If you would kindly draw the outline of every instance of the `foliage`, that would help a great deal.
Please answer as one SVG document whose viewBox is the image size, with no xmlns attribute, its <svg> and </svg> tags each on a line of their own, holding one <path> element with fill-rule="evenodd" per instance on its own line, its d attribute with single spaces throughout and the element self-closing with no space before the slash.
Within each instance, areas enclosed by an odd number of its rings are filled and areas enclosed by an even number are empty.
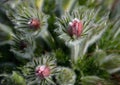
<svg viewBox="0 0 120 85">
<path fill-rule="evenodd" d="M 102 0 L 1 0 L 0 3 L 0 85 L 119 85 L 120 79 L 119 81 L 120 75 L 120 42 L 120 15 L 119 5 L 120 0 L 108 0 L 110 1 Z"/>
</svg>

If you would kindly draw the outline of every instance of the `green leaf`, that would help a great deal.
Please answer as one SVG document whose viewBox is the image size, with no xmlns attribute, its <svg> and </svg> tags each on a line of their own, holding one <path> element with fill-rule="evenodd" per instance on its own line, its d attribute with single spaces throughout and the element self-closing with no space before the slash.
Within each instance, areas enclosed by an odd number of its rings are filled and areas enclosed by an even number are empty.
<svg viewBox="0 0 120 85">
<path fill-rule="evenodd" d="M 120 24 L 120 19 L 119 18 L 116 20 L 114 20 L 108 23 L 109 24 L 108 28 L 101 39 L 100 40 L 97 44 L 98 44 L 98 48 L 102 49 L 108 53 L 111 53 L 109 54 L 114 53 L 115 53 L 119 54 L 120 52 L 120 43 L 119 45 L 120 39 L 119 40 L 120 34 L 120 26 L 119 22 Z"/>
<path fill-rule="evenodd" d="M 96 50 L 96 51 L 93 56 L 94 56 L 95 62 L 95 63 L 101 67 L 103 69 L 108 70 L 106 71 L 112 74 L 117 72 L 120 71 L 120 55 L 118 54 L 111 54 L 107 55 L 104 51 L 100 50 Z"/>
<path fill-rule="evenodd" d="M 120 8 L 119 10 L 120 6 L 120 0 L 114 0 L 114 4 L 113 2 L 111 10 L 110 18 L 113 19 L 120 17 Z"/>
<path fill-rule="evenodd" d="M 25 79 L 16 72 L 14 70 L 13 73 L 11 77 L 11 78 L 14 83 L 14 85 L 26 85 Z"/>
<path fill-rule="evenodd" d="M 104 56 L 102 59 L 101 58 L 99 62 L 101 63 L 101 67 L 106 70 L 110 73 L 112 74 L 117 72 L 120 71 L 120 55 L 116 54 L 111 54 L 107 56 Z M 99 56 L 99 58 L 100 58 L 100 57 Z"/>
<path fill-rule="evenodd" d="M 58 75 L 56 75 L 57 83 L 58 81 L 59 85 L 74 85 L 76 77 L 76 74 L 74 72 L 74 70 L 73 72 L 70 68 L 60 67 L 59 66 L 60 72 L 59 71 Z"/>
<path fill-rule="evenodd" d="M 90 75 L 94 75 L 98 76 L 102 78 L 108 79 L 110 75 L 109 74 L 106 70 L 101 69 L 99 65 L 98 66 L 98 62 L 96 65 L 97 60 L 95 63 L 95 58 L 93 56 L 89 56 L 89 57 L 84 56 L 84 58 L 82 59 L 78 59 L 77 62 L 73 62 L 73 65 L 72 66 L 74 70 L 76 70 L 79 75 L 77 75 L 81 77 L 82 75 L 82 77 Z"/>
<path fill-rule="evenodd" d="M 14 35 L 10 27 L 9 27 L 5 25 L 0 23 L 0 45 L 5 45 L 3 44 L 9 43 L 9 42 L 13 37 Z"/>
<path fill-rule="evenodd" d="M 85 77 L 81 77 L 81 81 L 82 85 L 114 85 L 112 83 L 108 81 L 98 77 L 99 76 L 83 76 Z"/>
<path fill-rule="evenodd" d="M 15 9 L 15 7 L 22 1 L 20 0 L 2 0 L 2 3 L 0 2 L 1 5 L 5 5 L 3 6 L 8 9 L 10 8 Z"/>
<path fill-rule="evenodd" d="M 99 67 L 102 63 L 101 62 L 105 57 L 107 55 L 105 51 L 100 49 L 99 50 L 97 49 L 94 53 L 93 55 L 96 65 L 99 65 Z"/>
<path fill-rule="evenodd" d="M 55 45 L 55 43 L 54 39 L 48 30 L 44 28 L 45 29 L 41 30 L 41 32 L 36 36 L 36 40 L 37 44 L 38 45 L 42 46 L 44 49 L 45 50 L 46 50 L 45 47 L 48 47 L 46 48 L 51 50 L 54 49 Z M 41 44 L 40 45 L 40 43 L 41 43 Z M 45 44 L 45 45 L 44 46 L 44 44 Z"/>
<path fill-rule="evenodd" d="M 15 68 L 16 70 L 16 65 L 14 63 L 8 62 L 3 62 L 5 63 L 0 63 L 0 69 L 3 69 L 1 70 L 0 70 L 0 74 L 1 72 L 4 73 L 11 73 Z"/>
<path fill-rule="evenodd" d="M 53 14 L 57 8 L 59 8 L 57 2 L 56 4 L 57 0 L 44 0 L 44 4 L 42 8 L 43 12 L 47 14 L 51 14 L 55 15 Z M 59 1 L 60 1 L 61 0 L 59 0 Z M 59 2 L 59 4 L 60 4 L 60 3 Z"/>
</svg>

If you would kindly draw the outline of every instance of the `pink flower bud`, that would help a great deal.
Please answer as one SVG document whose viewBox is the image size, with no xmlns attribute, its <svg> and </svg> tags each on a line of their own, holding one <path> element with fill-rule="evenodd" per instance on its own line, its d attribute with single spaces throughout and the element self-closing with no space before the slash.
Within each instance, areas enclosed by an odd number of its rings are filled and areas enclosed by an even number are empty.
<svg viewBox="0 0 120 85">
<path fill-rule="evenodd" d="M 83 27 L 83 23 L 78 19 L 76 18 L 71 22 L 69 22 L 68 30 L 68 34 L 71 36 L 72 36 L 76 35 L 74 36 L 79 37 L 81 35 Z"/>
<path fill-rule="evenodd" d="M 31 19 L 28 23 L 30 27 L 31 28 L 37 30 L 40 26 L 40 21 L 37 19 Z"/>
<path fill-rule="evenodd" d="M 35 73 L 36 75 L 37 76 L 41 78 L 44 78 L 49 76 L 50 74 L 50 68 L 47 66 L 44 65 L 36 67 Z"/>
</svg>

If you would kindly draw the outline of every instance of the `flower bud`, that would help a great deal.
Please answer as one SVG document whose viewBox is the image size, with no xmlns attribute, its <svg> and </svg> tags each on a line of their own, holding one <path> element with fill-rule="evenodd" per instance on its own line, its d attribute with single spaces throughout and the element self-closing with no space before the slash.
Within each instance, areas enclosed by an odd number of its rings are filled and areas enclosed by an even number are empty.
<svg viewBox="0 0 120 85">
<path fill-rule="evenodd" d="M 36 67 L 35 73 L 36 75 L 37 76 L 41 78 L 44 78 L 49 76 L 50 74 L 50 68 L 44 65 Z"/>
<path fill-rule="evenodd" d="M 19 44 L 20 51 L 21 50 L 25 50 L 23 49 L 27 48 L 27 42 L 23 40 L 21 40 Z"/>
<path fill-rule="evenodd" d="M 40 21 L 37 19 L 31 19 L 28 23 L 30 27 L 31 28 L 36 30 L 39 29 L 40 25 Z"/>
<path fill-rule="evenodd" d="M 69 22 L 68 30 L 68 34 L 71 36 L 74 36 L 79 37 L 81 35 L 83 27 L 83 23 L 78 19 L 76 18 L 71 22 Z"/>
</svg>

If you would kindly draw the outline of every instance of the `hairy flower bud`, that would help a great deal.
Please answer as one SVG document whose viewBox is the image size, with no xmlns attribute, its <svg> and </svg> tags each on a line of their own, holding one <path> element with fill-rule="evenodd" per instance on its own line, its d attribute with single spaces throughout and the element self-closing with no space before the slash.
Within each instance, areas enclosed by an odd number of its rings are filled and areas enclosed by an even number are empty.
<svg viewBox="0 0 120 85">
<path fill-rule="evenodd" d="M 40 26 L 40 21 L 37 19 L 31 19 L 28 23 L 30 27 L 31 28 L 37 30 Z"/>
<path fill-rule="evenodd" d="M 71 21 L 73 22 L 69 22 L 68 31 L 68 33 L 70 36 L 74 36 L 79 37 L 81 35 L 83 27 L 83 23 L 78 19 L 76 18 Z"/>
<path fill-rule="evenodd" d="M 27 42 L 23 40 L 21 40 L 19 44 L 19 46 L 20 50 L 24 50 L 24 48 L 27 48 Z"/>
<path fill-rule="evenodd" d="M 35 73 L 36 75 L 37 76 L 41 78 L 44 78 L 49 76 L 50 74 L 50 68 L 47 66 L 44 65 L 36 67 Z"/>
</svg>

